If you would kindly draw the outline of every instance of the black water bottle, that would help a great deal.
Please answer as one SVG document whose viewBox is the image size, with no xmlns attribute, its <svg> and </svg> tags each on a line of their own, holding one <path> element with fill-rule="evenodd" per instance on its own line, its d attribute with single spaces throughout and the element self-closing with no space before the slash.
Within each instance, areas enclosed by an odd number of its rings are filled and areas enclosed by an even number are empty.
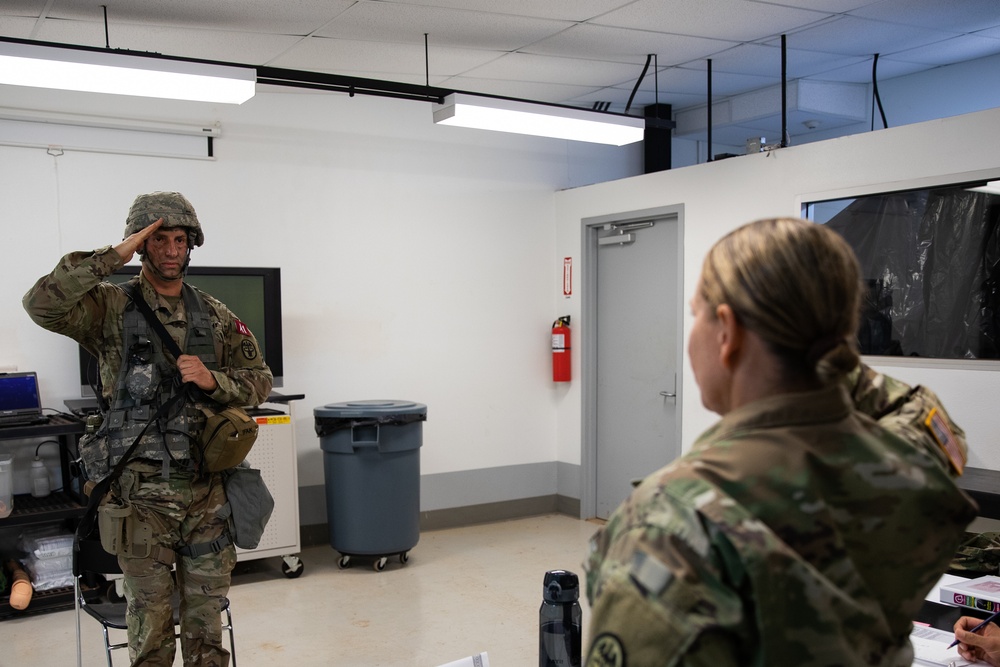
<svg viewBox="0 0 1000 667">
<path fill-rule="evenodd" d="M 539 649 L 539 667 L 581 667 L 582 611 L 579 602 L 579 584 L 577 574 L 563 570 L 553 570 L 545 574 L 543 586 L 543 600 L 540 610 Z"/>
</svg>

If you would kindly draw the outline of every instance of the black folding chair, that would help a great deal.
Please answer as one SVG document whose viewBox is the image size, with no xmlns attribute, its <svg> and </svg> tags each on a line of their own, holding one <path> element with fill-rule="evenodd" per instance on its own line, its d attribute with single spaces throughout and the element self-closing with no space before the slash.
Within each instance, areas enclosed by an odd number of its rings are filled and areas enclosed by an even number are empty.
<svg viewBox="0 0 1000 667">
<path fill-rule="evenodd" d="M 77 547 L 74 552 L 74 563 L 78 658 L 77 665 L 82 666 L 81 623 L 81 610 L 100 623 L 102 627 L 108 667 L 113 667 L 112 651 L 128 647 L 127 641 L 112 642 L 112 630 L 127 631 L 127 603 L 108 588 L 104 589 L 100 595 L 95 592 L 105 580 L 102 575 L 122 574 L 116 557 L 106 552 L 98 539 L 83 539 L 77 541 Z M 228 632 L 232 667 L 236 667 L 235 639 L 229 599 L 223 597 L 221 611 L 224 616 L 222 628 Z M 172 601 L 174 624 L 179 626 L 179 596 L 175 590 Z M 175 638 L 180 637 L 179 633 L 175 633 Z"/>
</svg>

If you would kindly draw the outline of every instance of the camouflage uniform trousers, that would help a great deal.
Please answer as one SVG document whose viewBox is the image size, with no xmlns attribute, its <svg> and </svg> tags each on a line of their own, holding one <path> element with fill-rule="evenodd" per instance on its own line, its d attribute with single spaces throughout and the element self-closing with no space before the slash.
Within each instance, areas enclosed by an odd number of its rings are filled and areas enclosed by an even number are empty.
<svg viewBox="0 0 1000 667">
<path fill-rule="evenodd" d="M 119 563 L 124 574 L 124 590 L 128 605 L 127 612 L 129 651 L 133 666 L 171 667 L 176 649 L 171 597 L 176 583 L 180 598 L 180 625 L 181 651 L 185 667 L 227 667 L 230 653 L 222 646 L 221 599 L 227 595 L 237 557 L 232 543 L 217 553 L 210 552 L 197 558 L 177 555 L 175 574 L 170 563 L 174 549 L 184 545 L 211 542 L 226 531 L 226 521 L 217 515 L 227 500 L 220 474 L 213 474 L 200 480 L 191 472 L 171 468 L 169 480 L 161 476 L 158 464 L 132 463 L 117 484 L 117 489 L 124 489 L 138 519 L 151 525 L 153 545 L 149 558 L 133 558 L 119 555 Z"/>
</svg>

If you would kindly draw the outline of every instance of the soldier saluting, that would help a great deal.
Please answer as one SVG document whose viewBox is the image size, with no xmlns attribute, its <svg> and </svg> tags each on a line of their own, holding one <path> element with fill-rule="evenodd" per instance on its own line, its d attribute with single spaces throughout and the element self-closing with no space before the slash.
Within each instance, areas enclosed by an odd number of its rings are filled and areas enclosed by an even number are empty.
<svg viewBox="0 0 1000 667">
<path fill-rule="evenodd" d="M 183 282 L 192 247 L 203 245 L 204 234 L 191 202 L 178 192 L 156 192 L 137 196 L 129 211 L 123 239 L 118 245 L 65 255 L 51 273 L 39 279 L 22 300 L 30 318 L 45 329 L 71 337 L 97 357 L 102 388 L 99 396 L 104 420 L 97 432 L 81 438 L 80 451 L 87 479 L 96 482 L 105 478 L 137 439 L 142 437 L 120 477 L 111 482 L 112 501 L 132 510 L 124 520 L 133 523 L 127 534 L 149 536 L 123 546 L 117 554 L 123 572 L 128 611 L 129 652 L 133 664 L 171 665 L 176 651 L 170 598 L 175 585 L 171 570 L 176 563 L 176 586 L 182 599 L 181 648 L 184 665 L 227 666 L 230 654 L 221 645 L 220 599 L 227 595 L 237 555 L 228 533 L 225 507 L 227 500 L 220 473 L 207 473 L 199 468 L 197 443 L 205 422 L 205 410 L 254 406 L 267 399 L 273 379 L 251 331 L 222 302 Z M 134 302 L 142 298 L 182 351 L 176 358 L 164 346 Z M 142 260 L 141 274 L 121 287 L 104 280 L 137 254 Z M 173 399 L 178 399 L 157 419 L 157 410 Z"/>
</svg>

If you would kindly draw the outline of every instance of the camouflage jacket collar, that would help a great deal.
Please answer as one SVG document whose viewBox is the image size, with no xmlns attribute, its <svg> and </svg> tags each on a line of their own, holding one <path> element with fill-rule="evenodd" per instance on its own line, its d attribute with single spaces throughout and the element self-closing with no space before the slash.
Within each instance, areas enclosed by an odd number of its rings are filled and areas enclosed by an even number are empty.
<svg viewBox="0 0 1000 667">
<path fill-rule="evenodd" d="M 711 443 L 745 431 L 834 422 L 847 417 L 852 410 L 850 399 L 844 387 L 836 384 L 813 391 L 774 395 L 742 406 L 730 412 L 699 437 L 692 449 L 696 451 Z"/>
</svg>

